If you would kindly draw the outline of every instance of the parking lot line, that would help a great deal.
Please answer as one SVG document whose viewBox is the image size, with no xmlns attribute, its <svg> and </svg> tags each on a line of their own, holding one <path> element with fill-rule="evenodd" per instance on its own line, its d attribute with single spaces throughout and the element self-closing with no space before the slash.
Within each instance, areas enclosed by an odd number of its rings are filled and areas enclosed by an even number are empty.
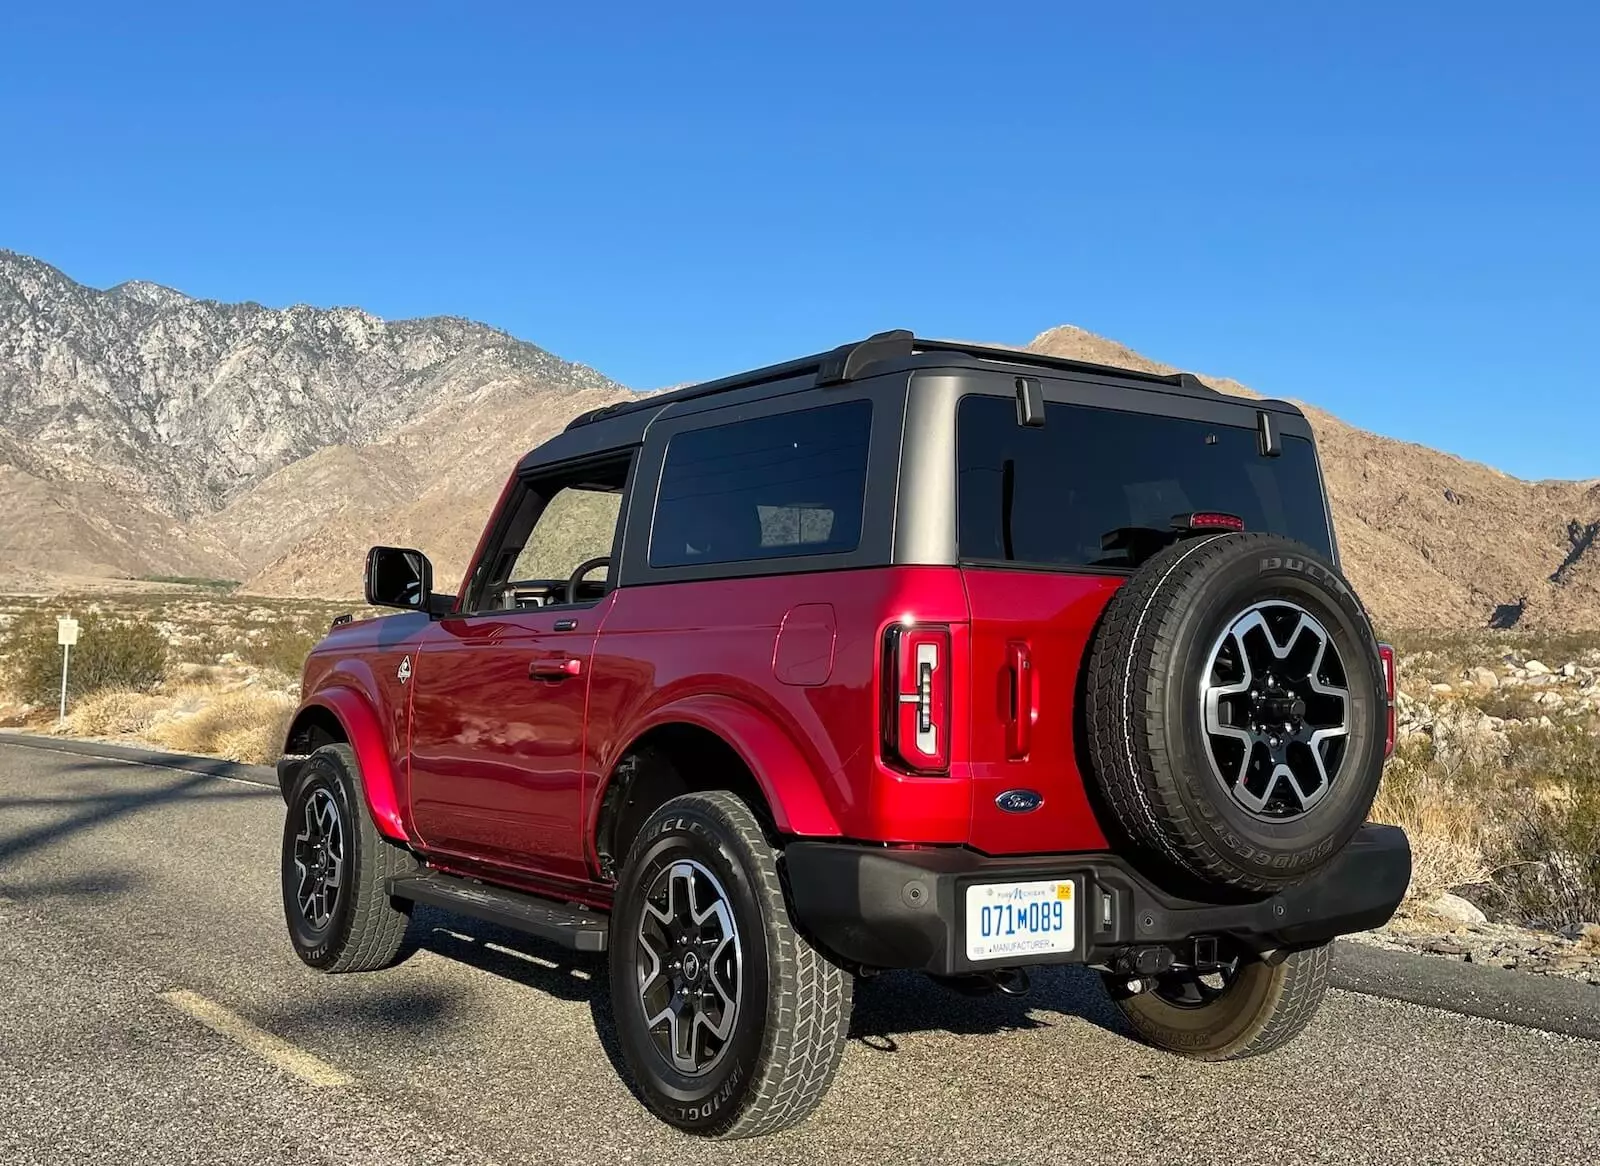
<svg viewBox="0 0 1600 1166">
<path fill-rule="evenodd" d="M 232 1040 L 281 1069 L 315 1086 L 338 1087 L 353 1084 L 353 1078 L 338 1068 L 262 1029 L 218 1003 L 191 991 L 179 989 L 161 993 L 161 999 L 214 1031 Z"/>
</svg>

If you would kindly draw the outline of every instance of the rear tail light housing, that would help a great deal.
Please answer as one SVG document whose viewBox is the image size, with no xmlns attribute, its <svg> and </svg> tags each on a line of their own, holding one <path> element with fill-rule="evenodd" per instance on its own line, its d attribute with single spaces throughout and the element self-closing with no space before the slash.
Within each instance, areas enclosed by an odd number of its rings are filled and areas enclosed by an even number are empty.
<svg viewBox="0 0 1600 1166">
<path fill-rule="evenodd" d="M 951 635 L 948 626 L 897 623 L 885 632 L 881 718 L 885 761 L 914 773 L 935 774 L 948 772 L 950 762 L 951 680 Z"/>
<path fill-rule="evenodd" d="M 1386 720 L 1384 757 L 1388 758 L 1393 754 L 1396 741 L 1396 719 L 1395 702 L 1397 687 L 1397 675 L 1394 649 L 1390 644 L 1379 643 L 1378 650 L 1384 683 Z"/>
</svg>

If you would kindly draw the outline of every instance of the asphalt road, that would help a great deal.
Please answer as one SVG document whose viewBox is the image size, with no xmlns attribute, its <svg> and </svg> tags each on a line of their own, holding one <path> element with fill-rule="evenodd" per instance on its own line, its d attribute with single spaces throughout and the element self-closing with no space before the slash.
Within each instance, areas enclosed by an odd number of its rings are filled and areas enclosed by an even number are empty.
<svg viewBox="0 0 1600 1166">
<path fill-rule="evenodd" d="M 1596 1030 L 1594 996 L 1518 996 L 1508 1010 L 1494 1002 L 1506 980 L 1438 978 L 1381 952 L 1343 953 L 1342 981 L 1363 991 L 1335 991 L 1306 1035 L 1283 1053 L 1229 1065 L 1196 1065 L 1138 1046 L 1119 1026 L 1091 975 L 1045 974 L 1027 999 L 966 1000 L 911 976 L 886 976 L 861 987 L 852 1044 L 822 1110 L 798 1130 L 757 1142 L 715 1145 L 674 1134 L 645 1114 L 613 1071 L 603 967 L 482 924 L 418 909 L 419 952 L 397 969 L 365 976 L 323 977 L 298 964 L 283 934 L 276 875 L 282 803 L 262 772 L 204 763 L 185 771 L 0 742 L 0 1163 L 307 1163 L 750 1162 L 1460 1163 L 1587 1162 L 1600 1158 L 1600 1043 L 1570 1033 Z M 1540 1029 L 1409 1002 L 1408 998 L 1522 1017 Z"/>
</svg>

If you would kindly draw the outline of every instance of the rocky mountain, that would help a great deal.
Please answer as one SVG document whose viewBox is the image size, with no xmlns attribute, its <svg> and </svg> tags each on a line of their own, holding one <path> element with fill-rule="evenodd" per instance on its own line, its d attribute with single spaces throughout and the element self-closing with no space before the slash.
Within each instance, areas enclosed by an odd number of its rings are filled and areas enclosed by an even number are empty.
<svg viewBox="0 0 1600 1166">
<path fill-rule="evenodd" d="M 80 285 L 44 262 L 0 250 L 0 488 L 7 503 L 0 515 L 0 543 L 8 573 L 64 573 L 77 576 L 166 574 L 248 578 L 281 556 L 320 522 L 400 504 L 455 474 L 469 433 L 486 425 L 495 402 L 515 399 L 523 417 L 543 417 L 554 428 L 580 398 L 603 400 L 625 390 L 600 374 L 486 326 L 453 317 L 387 322 L 357 309 L 270 308 L 197 299 L 138 280 L 103 291 Z"/>
<path fill-rule="evenodd" d="M 1299 401 L 1316 433 L 1345 568 L 1366 604 L 1389 627 L 1600 627 L 1600 549 L 1592 546 L 1600 532 L 1600 482 L 1526 482 L 1479 463 L 1357 429 L 1313 405 Z M 1158 372 L 1176 371 L 1108 340 L 1069 326 L 1045 331 L 1028 346 L 1035 351 Z M 1250 396 L 1261 395 L 1227 378 L 1202 377 L 1220 391 Z"/>
<path fill-rule="evenodd" d="M 41 591 L 98 578 L 174 575 L 237 579 L 260 595 L 347 596 L 358 592 L 362 548 L 377 541 L 420 545 L 434 557 L 442 585 L 459 576 L 506 473 L 521 453 L 555 432 L 573 415 L 629 392 L 600 374 L 486 326 L 451 317 L 387 322 L 354 308 L 267 307 L 200 300 L 151 283 L 131 282 L 103 291 L 85 287 L 40 261 L 0 250 L 0 585 Z M 1600 483 L 1523 482 L 1482 465 L 1357 429 L 1308 404 L 1320 444 L 1346 569 L 1385 626 L 1600 626 Z M 1029 349 L 1151 371 L 1171 369 L 1115 342 L 1069 326 L 1042 333 Z M 1236 381 L 1205 377 L 1223 392 L 1257 395 Z"/>
</svg>

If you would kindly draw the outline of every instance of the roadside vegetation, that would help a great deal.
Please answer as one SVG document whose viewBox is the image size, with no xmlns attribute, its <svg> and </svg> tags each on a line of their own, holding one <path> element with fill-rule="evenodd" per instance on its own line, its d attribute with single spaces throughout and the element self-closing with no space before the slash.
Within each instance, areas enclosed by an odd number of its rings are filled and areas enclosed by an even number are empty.
<svg viewBox="0 0 1600 1166">
<path fill-rule="evenodd" d="M 174 751 L 215 755 L 246 762 L 265 763 L 275 759 L 298 695 L 300 673 L 307 654 L 326 631 L 334 615 L 352 610 L 349 604 L 263 599 L 227 595 L 211 581 L 177 580 L 169 590 L 140 594 L 43 600 L 25 597 L 0 597 L 0 725 L 88 738 L 131 740 Z M 66 725 L 55 723 L 62 668 L 56 618 L 71 613 L 80 620 L 80 640 L 71 655 Z M 356 609 L 357 618 L 374 613 Z"/>
<path fill-rule="evenodd" d="M 1412 897 L 1422 902 L 1444 890 L 1459 893 L 1494 917 L 1561 930 L 1600 920 L 1600 634 L 1472 633 L 1396 634 L 1402 694 L 1398 704 L 1399 742 L 1372 816 L 1407 828 L 1416 855 Z"/>
</svg>

